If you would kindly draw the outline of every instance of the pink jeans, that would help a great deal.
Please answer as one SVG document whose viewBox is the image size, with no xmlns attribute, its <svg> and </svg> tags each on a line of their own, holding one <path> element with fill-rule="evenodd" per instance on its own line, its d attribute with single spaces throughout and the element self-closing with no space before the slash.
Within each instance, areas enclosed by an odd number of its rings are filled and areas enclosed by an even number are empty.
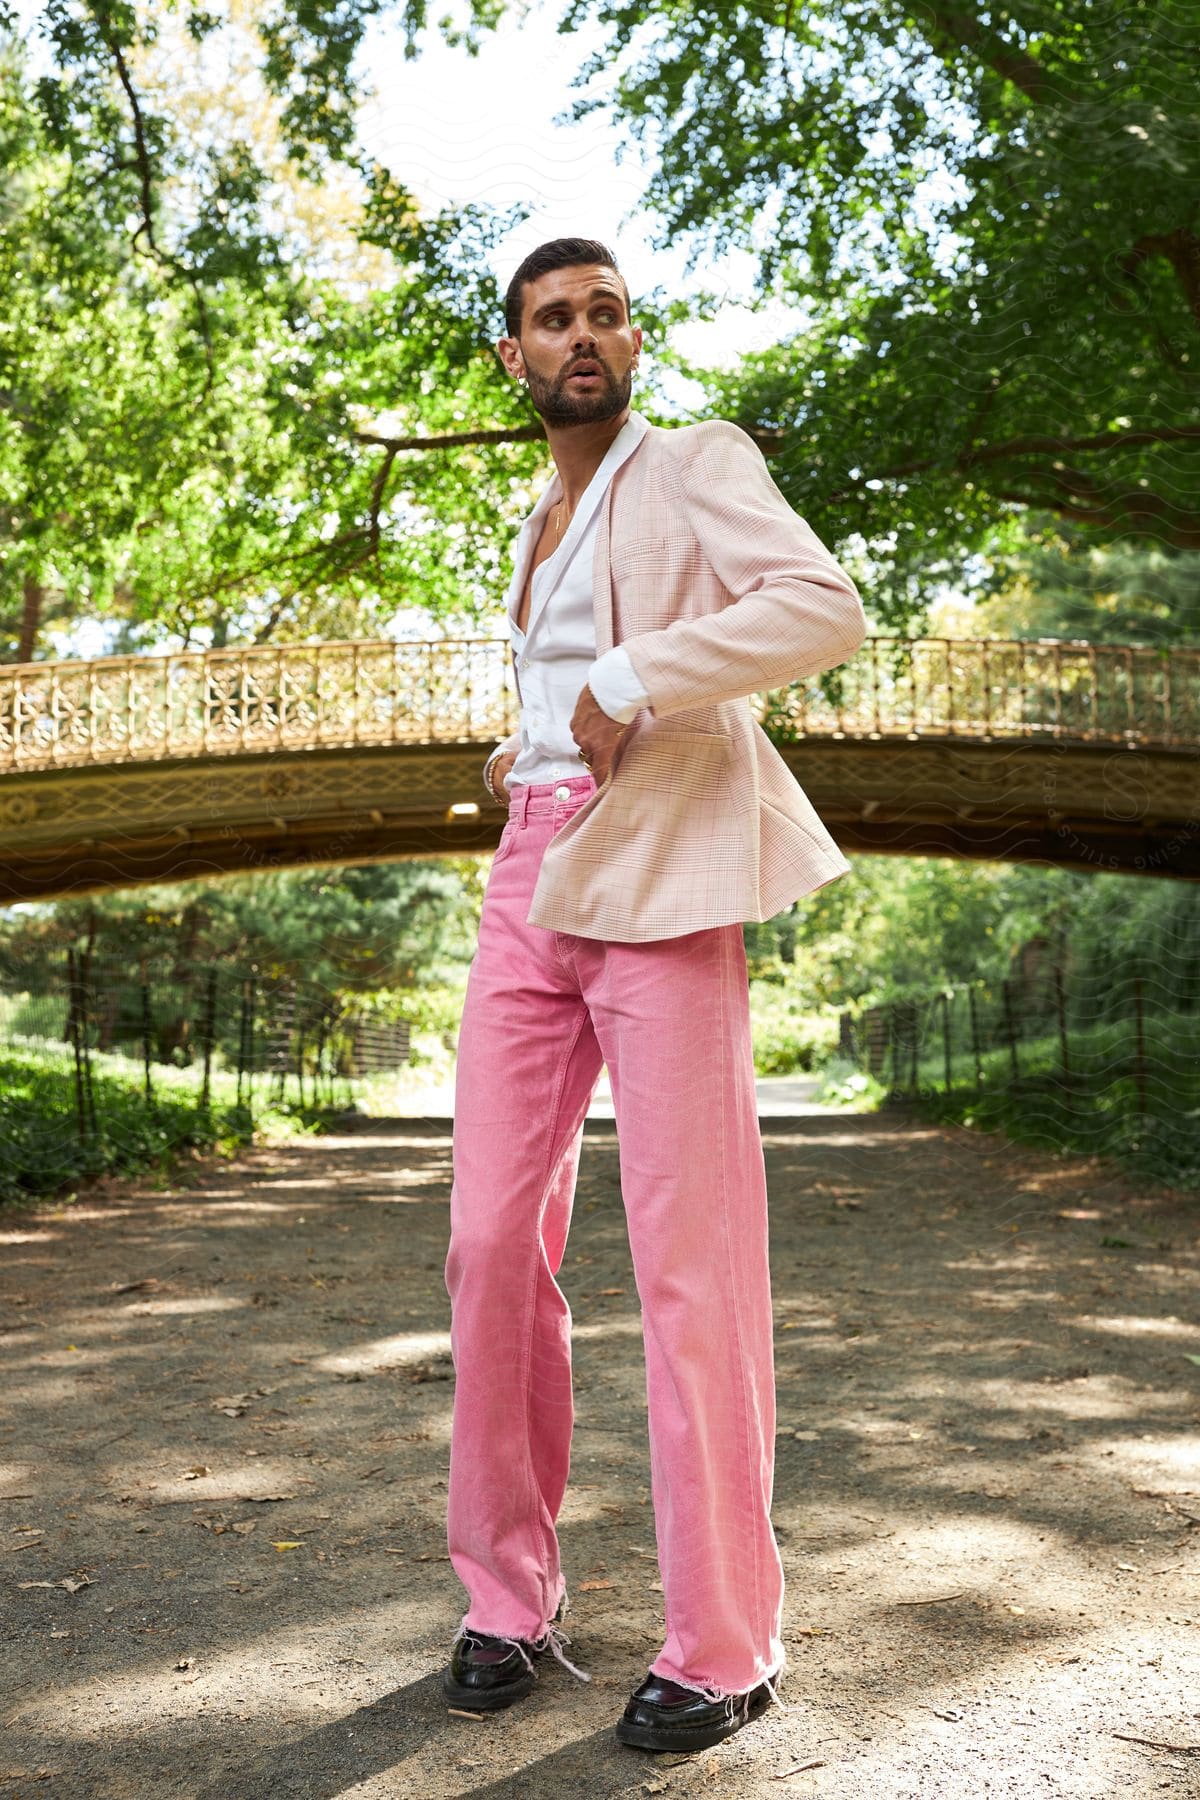
<svg viewBox="0 0 1200 1800">
<path fill-rule="evenodd" d="M 458 1048 L 450 1241 L 444 1276 L 451 1299 L 455 1388 L 448 1495 L 449 1557 L 471 1600 L 460 1629 L 528 1640 L 544 1639 L 565 1588 L 555 1527 L 568 1476 L 573 1416 L 570 1309 L 557 1283 L 569 1227 L 586 1113 L 603 1064 L 608 1070 L 614 1099 L 623 1198 L 643 1326 L 652 1489 L 667 1638 L 650 1671 L 717 1696 L 743 1693 L 781 1670 L 783 1571 L 771 1523 L 775 1405 L 766 1183 L 754 1084 L 744 941 L 737 923 L 646 943 L 606 942 L 532 926 L 525 922 L 543 851 L 554 833 L 595 790 L 591 776 L 516 788 L 486 890 L 475 958 L 469 974 Z"/>
</svg>

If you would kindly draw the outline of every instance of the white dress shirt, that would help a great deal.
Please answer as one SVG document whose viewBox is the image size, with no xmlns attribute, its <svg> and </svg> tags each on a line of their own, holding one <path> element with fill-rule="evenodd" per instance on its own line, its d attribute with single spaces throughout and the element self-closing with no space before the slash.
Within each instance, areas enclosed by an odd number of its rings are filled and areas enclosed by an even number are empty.
<svg viewBox="0 0 1200 1800">
<path fill-rule="evenodd" d="M 515 620 L 527 568 L 548 513 L 563 499 L 562 483 L 557 473 L 524 523 L 516 541 L 513 574 L 505 601 L 521 699 L 519 753 L 504 785 L 551 782 L 587 773 L 570 730 L 570 720 L 584 685 L 588 685 L 601 709 L 616 721 L 627 724 L 649 700 L 624 649 L 619 644 L 597 659 L 592 590 L 592 571 L 600 505 L 615 472 L 637 446 L 649 425 L 645 418 L 632 410 L 579 501 L 564 535 L 552 555 L 533 572 L 527 630 L 523 633 Z M 485 764 L 485 781 L 501 746 Z"/>
</svg>

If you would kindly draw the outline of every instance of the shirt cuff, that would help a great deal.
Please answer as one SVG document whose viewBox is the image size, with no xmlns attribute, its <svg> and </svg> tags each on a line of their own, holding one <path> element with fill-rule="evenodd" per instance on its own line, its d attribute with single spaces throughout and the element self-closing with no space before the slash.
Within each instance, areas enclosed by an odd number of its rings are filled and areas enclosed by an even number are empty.
<svg viewBox="0 0 1200 1800">
<path fill-rule="evenodd" d="M 623 646 L 618 645 L 609 650 L 592 664 L 587 683 L 597 703 L 608 716 L 621 723 L 629 723 L 638 711 L 649 702 L 649 694 L 641 683 Z"/>
</svg>

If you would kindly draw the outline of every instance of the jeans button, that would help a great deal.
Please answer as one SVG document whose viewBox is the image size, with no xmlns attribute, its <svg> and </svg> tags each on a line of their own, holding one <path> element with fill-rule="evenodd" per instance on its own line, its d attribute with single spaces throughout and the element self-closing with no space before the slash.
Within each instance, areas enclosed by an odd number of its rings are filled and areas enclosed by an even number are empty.
<svg viewBox="0 0 1200 1800">
<path fill-rule="evenodd" d="M 560 801 L 564 801 L 570 798 L 571 794 L 571 789 L 565 785 L 560 785 L 554 789 L 554 797 Z"/>
</svg>

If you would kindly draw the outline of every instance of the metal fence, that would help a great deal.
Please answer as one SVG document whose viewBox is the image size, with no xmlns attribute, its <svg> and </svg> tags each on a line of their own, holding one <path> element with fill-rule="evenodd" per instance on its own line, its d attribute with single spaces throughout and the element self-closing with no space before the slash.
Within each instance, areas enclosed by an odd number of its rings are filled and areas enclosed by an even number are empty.
<svg viewBox="0 0 1200 1800">
<path fill-rule="evenodd" d="M 256 1111 L 267 1105 L 317 1108 L 349 1103 L 359 1078 L 399 1067 L 409 1059 L 410 1029 L 405 1022 L 377 1020 L 356 1011 L 355 998 L 288 975 L 218 963 L 141 960 L 136 966 L 70 948 L 24 969 L 11 958 L 0 970 L 0 1191 L 36 1190 L 48 1168 L 90 1174 L 112 1162 L 112 1145 L 156 1127 L 174 1143 L 188 1141 L 188 1115 L 199 1138 L 218 1116 L 230 1128 L 251 1131 Z"/>
<path fill-rule="evenodd" d="M 1125 956 L 1086 966 L 1048 959 L 1000 979 L 945 987 L 840 1015 L 840 1050 L 880 1082 L 890 1096 L 921 1098 L 1008 1095 L 1025 1104 L 1032 1119 L 1040 1113 L 1102 1149 L 1114 1142 L 1174 1144 L 1176 1161 L 1200 1167 L 1200 943 L 1195 932 L 1181 933 L 1151 960 Z"/>
</svg>

